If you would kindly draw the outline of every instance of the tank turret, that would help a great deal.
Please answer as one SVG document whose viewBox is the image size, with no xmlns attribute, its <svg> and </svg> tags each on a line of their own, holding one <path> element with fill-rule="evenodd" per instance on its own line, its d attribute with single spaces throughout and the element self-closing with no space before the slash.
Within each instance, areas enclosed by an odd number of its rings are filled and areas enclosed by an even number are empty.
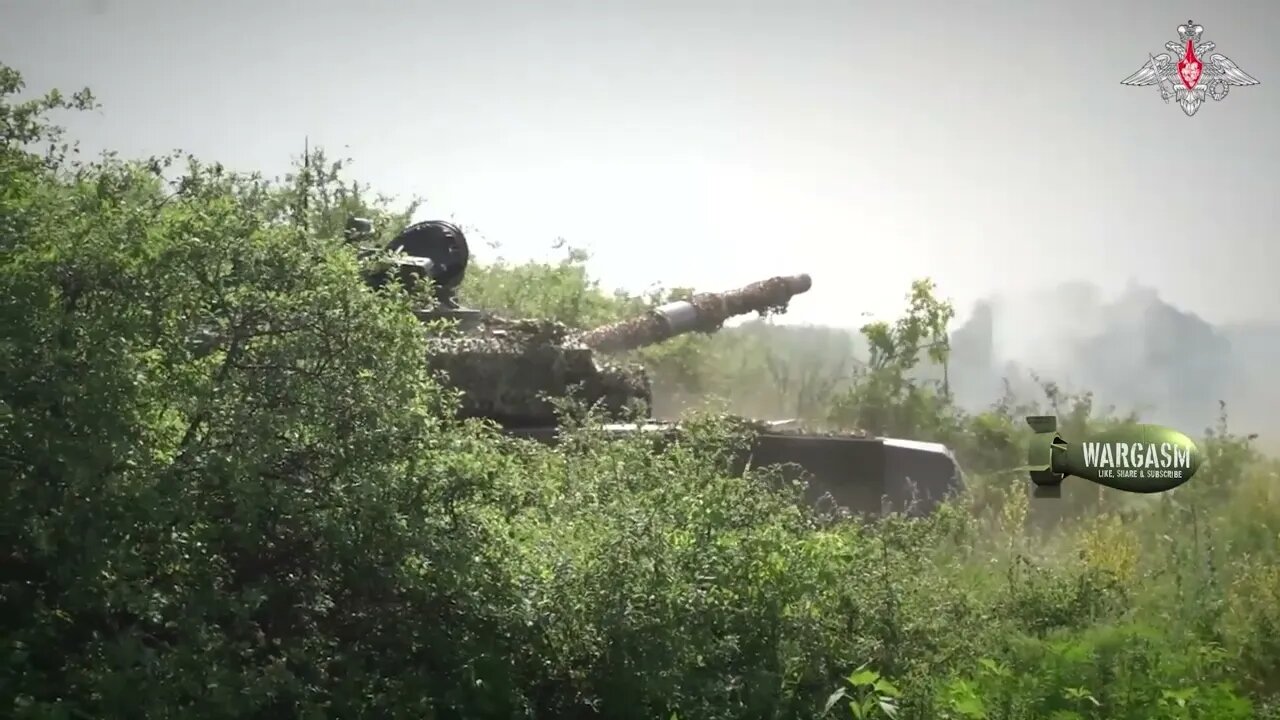
<svg viewBox="0 0 1280 720">
<path fill-rule="evenodd" d="M 460 306 L 455 297 L 469 264 L 469 250 L 463 231 L 448 222 L 430 221 L 410 225 L 383 248 L 375 247 L 372 222 L 355 218 L 348 222 L 347 238 L 371 264 L 365 279 L 376 288 L 395 278 L 410 287 L 430 281 L 435 305 L 417 311 L 422 321 L 453 320 L 428 342 L 427 362 L 461 392 L 461 415 L 489 419 L 506 428 L 554 427 L 557 421 L 555 398 L 568 398 L 587 405 L 609 418 L 649 416 L 652 403 L 649 379 L 641 366 L 607 360 L 600 355 L 637 348 L 689 332 L 713 332 L 734 315 L 782 310 L 794 295 L 807 291 L 812 284 L 807 275 L 773 278 L 723 293 L 704 293 L 665 305 L 643 315 L 579 333 L 549 319 L 508 319 Z"/>
</svg>

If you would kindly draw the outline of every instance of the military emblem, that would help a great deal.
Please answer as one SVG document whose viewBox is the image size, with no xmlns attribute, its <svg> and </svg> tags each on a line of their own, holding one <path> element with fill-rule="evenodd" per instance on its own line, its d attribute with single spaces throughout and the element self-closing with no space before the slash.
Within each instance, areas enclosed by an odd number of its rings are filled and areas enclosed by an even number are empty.
<svg viewBox="0 0 1280 720">
<path fill-rule="evenodd" d="M 1213 52 L 1216 47 L 1215 43 L 1201 40 L 1204 28 L 1190 20 L 1178 27 L 1179 40 L 1166 42 L 1165 47 L 1168 52 L 1149 56 L 1148 62 L 1136 72 L 1124 80 L 1122 84 L 1132 86 L 1156 86 L 1166 104 L 1175 99 L 1188 117 L 1194 115 L 1208 97 L 1218 101 L 1225 99 L 1231 86 L 1249 86 L 1259 84 L 1257 80 L 1240 69 L 1231 59 L 1220 53 Z"/>
</svg>

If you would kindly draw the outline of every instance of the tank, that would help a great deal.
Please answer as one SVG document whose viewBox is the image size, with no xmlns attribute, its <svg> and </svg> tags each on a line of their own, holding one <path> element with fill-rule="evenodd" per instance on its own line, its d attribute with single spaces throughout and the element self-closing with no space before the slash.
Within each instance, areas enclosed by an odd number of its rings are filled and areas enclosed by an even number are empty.
<svg viewBox="0 0 1280 720">
<path fill-rule="evenodd" d="M 792 299 L 811 290 L 809 275 L 777 276 L 724 292 L 695 294 L 631 318 L 582 331 L 542 318 L 506 318 L 460 306 L 455 293 L 465 277 L 470 255 L 464 232 L 448 222 L 428 221 L 409 226 L 384 247 L 377 247 L 371 222 L 355 218 L 348 223 L 348 240 L 358 244 L 366 257 L 382 254 L 381 261 L 370 264 L 366 280 L 376 288 L 396 279 L 412 288 L 428 282 L 433 302 L 416 313 L 423 322 L 440 324 L 440 331 L 429 340 L 426 362 L 460 393 L 460 416 L 491 420 L 508 435 L 554 444 L 559 439 L 558 402 L 564 399 L 592 407 L 607 423 L 605 431 L 619 435 L 650 432 L 659 441 L 679 435 L 679 423 L 653 420 L 651 383 L 642 366 L 618 360 L 618 355 L 688 333 L 715 333 L 732 317 L 785 311 Z M 807 500 L 858 513 L 877 514 L 890 511 L 916 515 L 928 513 L 961 484 L 961 473 L 952 453 L 943 445 L 846 433 L 812 433 L 789 427 L 790 422 L 742 418 L 755 428 L 753 445 L 737 459 L 736 470 L 780 464 L 791 477 L 807 480 Z"/>
</svg>

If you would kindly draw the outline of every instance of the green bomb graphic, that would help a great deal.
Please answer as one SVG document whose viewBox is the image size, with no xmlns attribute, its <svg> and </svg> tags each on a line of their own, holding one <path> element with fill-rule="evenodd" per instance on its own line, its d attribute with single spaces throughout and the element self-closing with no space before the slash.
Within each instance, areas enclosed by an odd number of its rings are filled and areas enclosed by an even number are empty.
<svg viewBox="0 0 1280 720">
<path fill-rule="evenodd" d="M 1060 497 L 1060 487 L 1065 477 L 1072 476 L 1126 492 L 1149 494 L 1168 491 L 1190 480 L 1201 464 L 1201 453 L 1194 441 L 1179 431 L 1158 425 L 1142 424 L 1121 427 L 1092 435 L 1077 443 L 1067 443 L 1057 432 L 1057 418 L 1052 416 L 1034 416 L 1025 418 L 1035 433 L 1028 450 L 1028 466 L 1036 497 Z"/>
</svg>

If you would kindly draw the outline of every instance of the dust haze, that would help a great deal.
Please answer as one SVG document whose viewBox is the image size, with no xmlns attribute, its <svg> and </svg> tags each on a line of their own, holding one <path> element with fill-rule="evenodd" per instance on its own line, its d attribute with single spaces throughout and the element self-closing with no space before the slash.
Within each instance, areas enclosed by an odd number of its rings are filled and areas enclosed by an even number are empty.
<svg viewBox="0 0 1280 720">
<path fill-rule="evenodd" d="M 958 403 L 975 410 L 1001 394 L 1006 379 L 1018 394 L 1034 393 L 1036 375 L 1072 391 L 1092 391 L 1097 405 L 1125 413 L 1135 411 L 1144 419 L 1197 433 L 1217 424 L 1224 402 L 1229 424 L 1234 431 L 1260 434 L 1261 445 L 1279 448 L 1280 424 L 1275 418 L 1279 397 L 1274 370 L 1280 362 L 1280 321 L 1214 325 L 1190 310 L 1173 306 L 1154 289 L 1136 282 L 1111 293 L 1083 280 L 1029 293 L 997 293 L 977 304 L 968 318 L 953 334 L 953 386 Z"/>
<path fill-rule="evenodd" d="M 951 355 L 945 372 L 956 404 L 976 413 L 1011 395 L 1014 402 L 1044 404 L 1046 382 L 1069 394 L 1091 393 L 1096 414 L 1137 415 L 1142 421 L 1170 425 L 1196 437 L 1217 426 L 1225 413 L 1229 432 L 1256 435 L 1260 448 L 1280 451 L 1280 388 L 1273 369 L 1280 366 L 1280 319 L 1214 324 L 1190 308 L 1178 307 L 1153 287 L 1135 281 L 1115 289 L 1079 279 L 1028 292 L 1009 289 L 994 292 L 969 306 L 957 305 L 961 320 L 951 327 Z M 726 378 L 709 392 L 726 400 L 736 411 L 760 417 L 820 419 L 866 358 L 866 344 L 856 327 L 754 320 L 724 331 L 739 337 L 722 347 L 751 349 L 747 352 L 719 351 L 712 363 Z M 665 417 L 697 404 L 697 398 L 671 397 L 672 387 L 659 376 L 655 409 Z M 921 379 L 943 380 L 943 368 L 921 365 L 915 374 Z M 792 302 L 797 308 L 813 300 L 804 294 Z M 767 377 L 767 387 L 740 379 Z M 763 368 L 739 367 L 762 361 Z"/>
</svg>

